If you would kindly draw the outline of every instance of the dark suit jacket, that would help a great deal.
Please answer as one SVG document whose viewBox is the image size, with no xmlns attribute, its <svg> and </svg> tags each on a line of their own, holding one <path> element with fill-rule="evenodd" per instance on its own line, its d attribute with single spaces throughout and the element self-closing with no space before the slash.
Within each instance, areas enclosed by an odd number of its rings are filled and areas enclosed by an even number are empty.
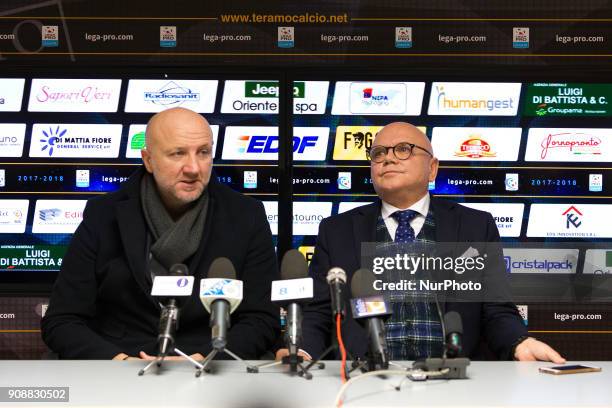
<svg viewBox="0 0 612 408">
<path fill-rule="evenodd" d="M 140 202 L 140 180 L 144 169 L 140 169 L 118 191 L 90 200 L 87 204 L 82 222 L 73 236 L 52 294 L 47 312 L 42 322 L 42 335 L 46 344 L 63 359 L 109 359 L 121 352 L 137 357 L 139 350 L 155 355 L 160 311 L 159 303 L 150 296 L 151 286 L 147 280 L 146 253 L 147 228 Z M 198 298 L 200 279 L 205 278 L 212 261 L 218 257 L 227 257 L 234 263 L 238 279 L 244 281 L 244 300 L 231 317 L 232 325 L 228 335 L 228 348 L 243 358 L 257 358 L 272 346 L 278 334 L 279 322 L 278 308 L 270 302 L 271 281 L 277 279 L 278 271 L 272 237 L 263 206 L 259 201 L 242 195 L 217 182 L 213 173 L 208 187 L 210 200 L 201 245 L 188 264 L 190 273 L 195 277 L 194 292 L 182 307 L 176 338 L 176 347 L 187 354 L 199 352 L 205 355 L 211 351 L 210 340 L 209 316 Z"/>
<path fill-rule="evenodd" d="M 330 343 L 332 322 L 329 288 L 325 278 L 330 267 L 340 267 L 346 271 L 349 285 L 353 273 L 361 267 L 360 259 L 361 242 L 375 242 L 377 219 L 380 213 L 381 201 L 357 208 L 342 214 L 325 219 L 321 222 L 314 255 L 310 267 L 310 273 L 315 283 L 315 297 L 313 302 L 305 308 L 303 328 L 304 338 L 302 347 L 316 359 Z M 462 316 L 464 355 L 474 358 L 483 358 L 478 354 L 481 336 L 485 339 L 490 350 L 503 359 L 509 359 L 513 343 L 520 337 L 526 335 L 527 331 L 514 304 L 510 303 L 460 302 L 447 302 L 442 304 L 443 312 L 456 311 Z M 452 202 L 432 197 L 431 204 L 435 220 L 437 242 L 499 242 L 499 233 L 492 217 L 489 213 L 468 208 Z M 347 315 L 342 326 L 343 340 L 347 350 L 355 356 L 364 356 L 367 349 L 367 339 L 365 330 L 352 318 L 348 303 L 350 288 L 347 284 L 344 301 L 347 306 Z"/>
</svg>

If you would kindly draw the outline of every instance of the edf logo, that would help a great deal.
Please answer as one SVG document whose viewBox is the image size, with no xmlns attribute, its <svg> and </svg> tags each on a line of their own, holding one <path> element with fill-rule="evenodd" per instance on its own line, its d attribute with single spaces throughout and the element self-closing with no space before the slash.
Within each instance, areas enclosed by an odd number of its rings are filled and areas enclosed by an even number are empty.
<svg viewBox="0 0 612 408">
<path fill-rule="evenodd" d="M 248 145 L 246 149 L 246 153 L 278 153 L 279 147 L 279 136 L 263 136 L 255 135 L 249 137 L 249 136 L 241 138 L 243 140 L 248 138 Z M 302 136 L 304 137 L 293 136 L 293 153 L 303 154 L 306 148 L 315 146 L 319 136 Z"/>
</svg>

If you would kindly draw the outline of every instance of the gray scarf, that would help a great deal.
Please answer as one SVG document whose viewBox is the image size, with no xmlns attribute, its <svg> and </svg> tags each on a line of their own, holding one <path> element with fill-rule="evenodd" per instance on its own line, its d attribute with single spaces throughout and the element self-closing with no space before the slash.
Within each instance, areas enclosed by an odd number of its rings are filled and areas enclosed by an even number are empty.
<svg viewBox="0 0 612 408">
<path fill-rule="evenodd" d="M 142 178 L 140 187 L 141 193 L 141 203 L 148 228 L 153 237 L 153 243 L 150 248 L 150 270 L 153 279 L 156 275 L 167 275 L 170 267 L 177 263 L 183 263 L 196 252 L 201 243 L 208 204 L 208 192 L 206 188 L 200 198 L 175 222 L 166 209 L 161 199 L 153 177 L 150 173 L 145 173 Z"/>
</svg>

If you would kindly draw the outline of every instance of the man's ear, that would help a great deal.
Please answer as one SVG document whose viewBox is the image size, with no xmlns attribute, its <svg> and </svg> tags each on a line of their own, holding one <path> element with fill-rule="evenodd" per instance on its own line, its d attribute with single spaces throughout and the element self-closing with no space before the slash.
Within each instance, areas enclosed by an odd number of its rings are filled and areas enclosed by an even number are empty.
<svg viewBox="0 0 612 408">
<path fill-rule="evenodd" d="M 150 152 L 146 149 L 141 149 L 141 157 L 146 169 L 148 173 L 153 173 L 153 171 L 151 161 L 151 157 Z"/>
<path fill-rule="evenodd" d="M 430 169 L 429 180 L 430 182 L 435 181 L 435 179 L 437 175 L 439 164 L 439 162 L 437 158 L 434 157 L 430 159 Z"/>
</svg>

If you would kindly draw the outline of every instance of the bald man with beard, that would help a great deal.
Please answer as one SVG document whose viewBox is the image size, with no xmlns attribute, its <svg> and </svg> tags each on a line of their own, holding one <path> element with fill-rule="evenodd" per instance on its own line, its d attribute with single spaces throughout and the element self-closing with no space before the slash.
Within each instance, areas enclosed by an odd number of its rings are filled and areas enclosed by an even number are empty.
<svg viewBox="0 0 612 408">
<path fill-rule="evenodd" d="M 499 242 L 499 234 L 492 216 L 488 213 L 468 208 L 452 202 L 432 197 L 428 194 L 428 184 L 436 179 L 438 163 L 429 140 L 424 133 L 410 123 L 395 122 L 385 126 L 376 136 L 367 157 L 370 161 L 372 182 L 379 199 L 375 202 L 326 219 L 321 222 L 313 258 L 310 267 L 310 273 L 315 282 L 315 300 L 304 310 L 302 354 L 307 359 L 320 357 L 333 336 L 329 287 L 326 281 L 327 272 L 333 267 L 340 267 L 346 271 L 349 283 L 353 273 L 361 267 L 361 244 L 366 242 L 378 245 L 387 243 L 428 242 L 492 243 Z M 509 302 L 448 302 L 440 305 L 444 312 L 455 311 L 461 316 L 463 324 L 463 354 L 472 358 L 482 358 L 480 343 L 483 338 L 488 347 L 499 359 L 542 360 L 563 363 L 564 359 L 549 346 L 529 336 L 515 305 Z M 442 356 L 444 339 L 439 314 L 435 303 L 412 301 L 408 298 L 391 304 L 392 314 L 386 323 L 386 338 L 391 360 L 410 360 Z M 358 357 L 365 356 L 368 342 L 366 332 L 351 316 L 350 307 L 346 307 L 347 314 L 342 327 L 343 338 L 347 351 Z M 287 354 L 286 348 L 277 352 L 277 358 Z M 349 296 L 346 292 L 344 302 L 348 305 Z"/>
<path fill-rule="evenodd" d="M 156 354 L 160 303 L 150 295 L 154 276 L 167 275 L 171 266 L 179 263 L 187 265 L 195 280 L 194 293 L 183 303 L 175 339 L 177 348 L 201 361 L 211 350 L 209 316 L 198 297 L 199 280 L 205 278 L 212 262 L 219 257 L 228 257 L 236 268 L 237 279 L 244 281 L 244 299 L 233 315 L 226 347 L 244 359 L 255 359 L 271 348 L 278 335 L 278 309 L 270 302 L 270 288 L 278 273 L 271 232 L 262 203 L 242 195 L 219 183 L 212 173 L 213 136 L 209 123 L 200 115 L 184 108 L 173 108 L 154 115 L 146 127 L 146 148 L 142 150 L 143 165 L 117 191 L 89 200 L 81 223 L 73 236 L 54 287 L 47 312 L 42 322 L 42 336 L 48 347 L 64 359 L 151 359 Z"/>
</svg>

